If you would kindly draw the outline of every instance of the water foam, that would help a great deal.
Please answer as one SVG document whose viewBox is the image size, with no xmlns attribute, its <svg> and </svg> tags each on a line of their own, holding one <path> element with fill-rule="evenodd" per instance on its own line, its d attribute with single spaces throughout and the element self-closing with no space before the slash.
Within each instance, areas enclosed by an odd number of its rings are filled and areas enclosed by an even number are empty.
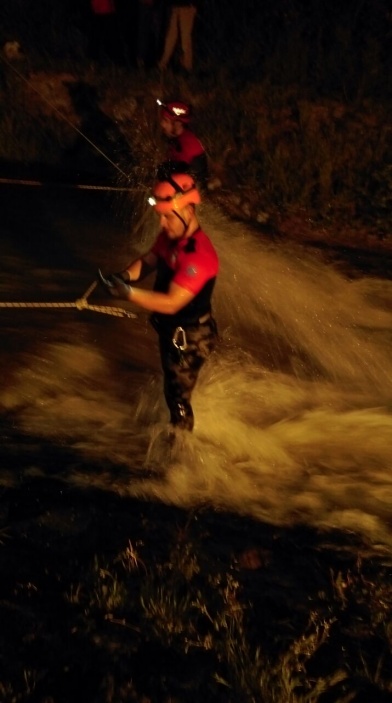
<svg viewBox="0 0 392 703">
<path fill-rule="evenodd" d="M 167 439 L 167 410 L 162 399 L 161 376 L 154 357 L 156 341 L 152 330 L 132 328 L 129 322 L 89 321 L 90 335 L 82 337 L 73 323 L 68 323 L 69 333 L 58 339 L 59 324 L 30 352 L 22 352 L 11 379 L 0 394 L 3 413 L 11 413 L 24 433 L 71 446 L 80 458 L 61 478 L 81 487 L 90 486 L 188 507 L 207 503 L 276 524 L 307 524 L 322 528 L 336 527 L 358 532 L 375 542 L 392 543 L 391 405 L 392 389 L 392 282 L 375 278 L 350 279 L 297 245 L 266 243 L 243 225 L 228 221 L 211 206 L 202 206 L 201 219 L 220 253 L 221 273 L 216 287 L 215 310 L 221 337 L 219 347 L 202 372 L 194 395 L 195 433 L 179 437 L 173 445 Z M 104 324 L 110 335 L 102 334 L 98 345 L 95 332 Z M 146 344 L 145 368 L 136 350 Z"/>
</svg>

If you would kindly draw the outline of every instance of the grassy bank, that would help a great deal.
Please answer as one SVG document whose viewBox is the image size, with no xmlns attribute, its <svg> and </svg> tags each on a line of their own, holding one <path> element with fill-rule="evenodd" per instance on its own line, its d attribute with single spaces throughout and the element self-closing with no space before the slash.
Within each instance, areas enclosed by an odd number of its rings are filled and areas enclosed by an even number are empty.
<svg viewBox="0 0 392 703">
<path fill-rule="evenodd" d="M 21 490 L 7 490 L 3 504 L 8 510 L 8 529 L 2 531 L 0 561 L 3 574 L 0 603 L 2 626 L 0 692 L 3 703 L 131 702 L 198 703 L 202 701 L 288 703 L 380 703 L 392 700 L 390 560 L 385 555 L 368 556 L 366 546 L 352 535 L 316 535 L 304 528 L 276 528 L 205 508 L 192 513 L 151 503 L 145 504 L 88 491 L 83 494 L 32 478 Z"/>
</svg>

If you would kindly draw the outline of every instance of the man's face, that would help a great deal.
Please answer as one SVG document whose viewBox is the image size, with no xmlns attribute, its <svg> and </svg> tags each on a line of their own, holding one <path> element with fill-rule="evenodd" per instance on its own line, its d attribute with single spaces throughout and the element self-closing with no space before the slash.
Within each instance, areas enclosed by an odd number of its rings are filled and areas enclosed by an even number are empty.
<svg viewBox="0 0 392 703">
<path fill-rule="evenodd" d="M 182 124 L 175 120 L 172 120 L 164 116 L 161 117 L 160 125 L 163 133 L 166 137 L 171 138 L 177 136 L 179 129 L 178 125 Z"/>
<path fill-rule="evenodd" d="M 189 208 L 184 208 L 179 211 L 180 218 L 173 212 L 169 212 L 164 214 L 160 214 L 160 225 L 169 239 L 174 240 L 181 238 L 183 235 L 190 218 Z"/>
</svg>

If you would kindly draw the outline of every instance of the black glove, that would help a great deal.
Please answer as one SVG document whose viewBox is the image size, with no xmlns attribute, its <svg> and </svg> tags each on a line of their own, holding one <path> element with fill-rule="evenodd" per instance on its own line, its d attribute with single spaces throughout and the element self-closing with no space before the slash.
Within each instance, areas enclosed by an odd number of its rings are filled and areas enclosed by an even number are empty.
<svg viewBox="0 0 392 703">
<path fill-rule="evenodd" d="M 129 300 L 132 292 L 131 286 L 125 282 L 123 278 L 121 273 L 117 274 L 109 274 L 105 276 L 102 273 L 100 269 L 98 271 L 98 279 L 101 284 L 107 293 L 108 293 L 113 297 Z"/>
</svg>

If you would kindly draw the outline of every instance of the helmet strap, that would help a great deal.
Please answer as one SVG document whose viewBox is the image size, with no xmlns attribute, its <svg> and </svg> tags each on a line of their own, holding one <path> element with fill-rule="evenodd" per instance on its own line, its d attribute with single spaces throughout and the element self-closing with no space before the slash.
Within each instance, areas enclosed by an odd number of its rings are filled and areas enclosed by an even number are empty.
<svg viewBox="0 0 392 703">
<path fill-rule="evenodd" d="M 179 213 L 174 210 L 172 212 L 179 218 L 182 223 L 184 227 L 184 231 L 181 238 L 185 237 L 189 226 L 184 219 Z"/>
<path fill-rule="evenodd" d="M 177 194 L 182 194 L 185 192 L 176 182 L 171 176 L 169 173 L 166 179 L 175 190 Z M 177 211 L 173 210 L 173 213 L 179 218 L 182 223 L 184 227 L 184 231 L 182 235 L 182 239 L 186 236 L 187 232 L 189 226 L 184 219 Z"/>
<path fill-rule="evenodd" d="M 174 189 L 176 192 L 176 193 L 180 194 L 184 193 L 184 191 L 176 182 L 171 176 L 170 174 L 167 174 L 167 178 L 165 178 L 165 181 L 169 183 Z"/>
</svg>

